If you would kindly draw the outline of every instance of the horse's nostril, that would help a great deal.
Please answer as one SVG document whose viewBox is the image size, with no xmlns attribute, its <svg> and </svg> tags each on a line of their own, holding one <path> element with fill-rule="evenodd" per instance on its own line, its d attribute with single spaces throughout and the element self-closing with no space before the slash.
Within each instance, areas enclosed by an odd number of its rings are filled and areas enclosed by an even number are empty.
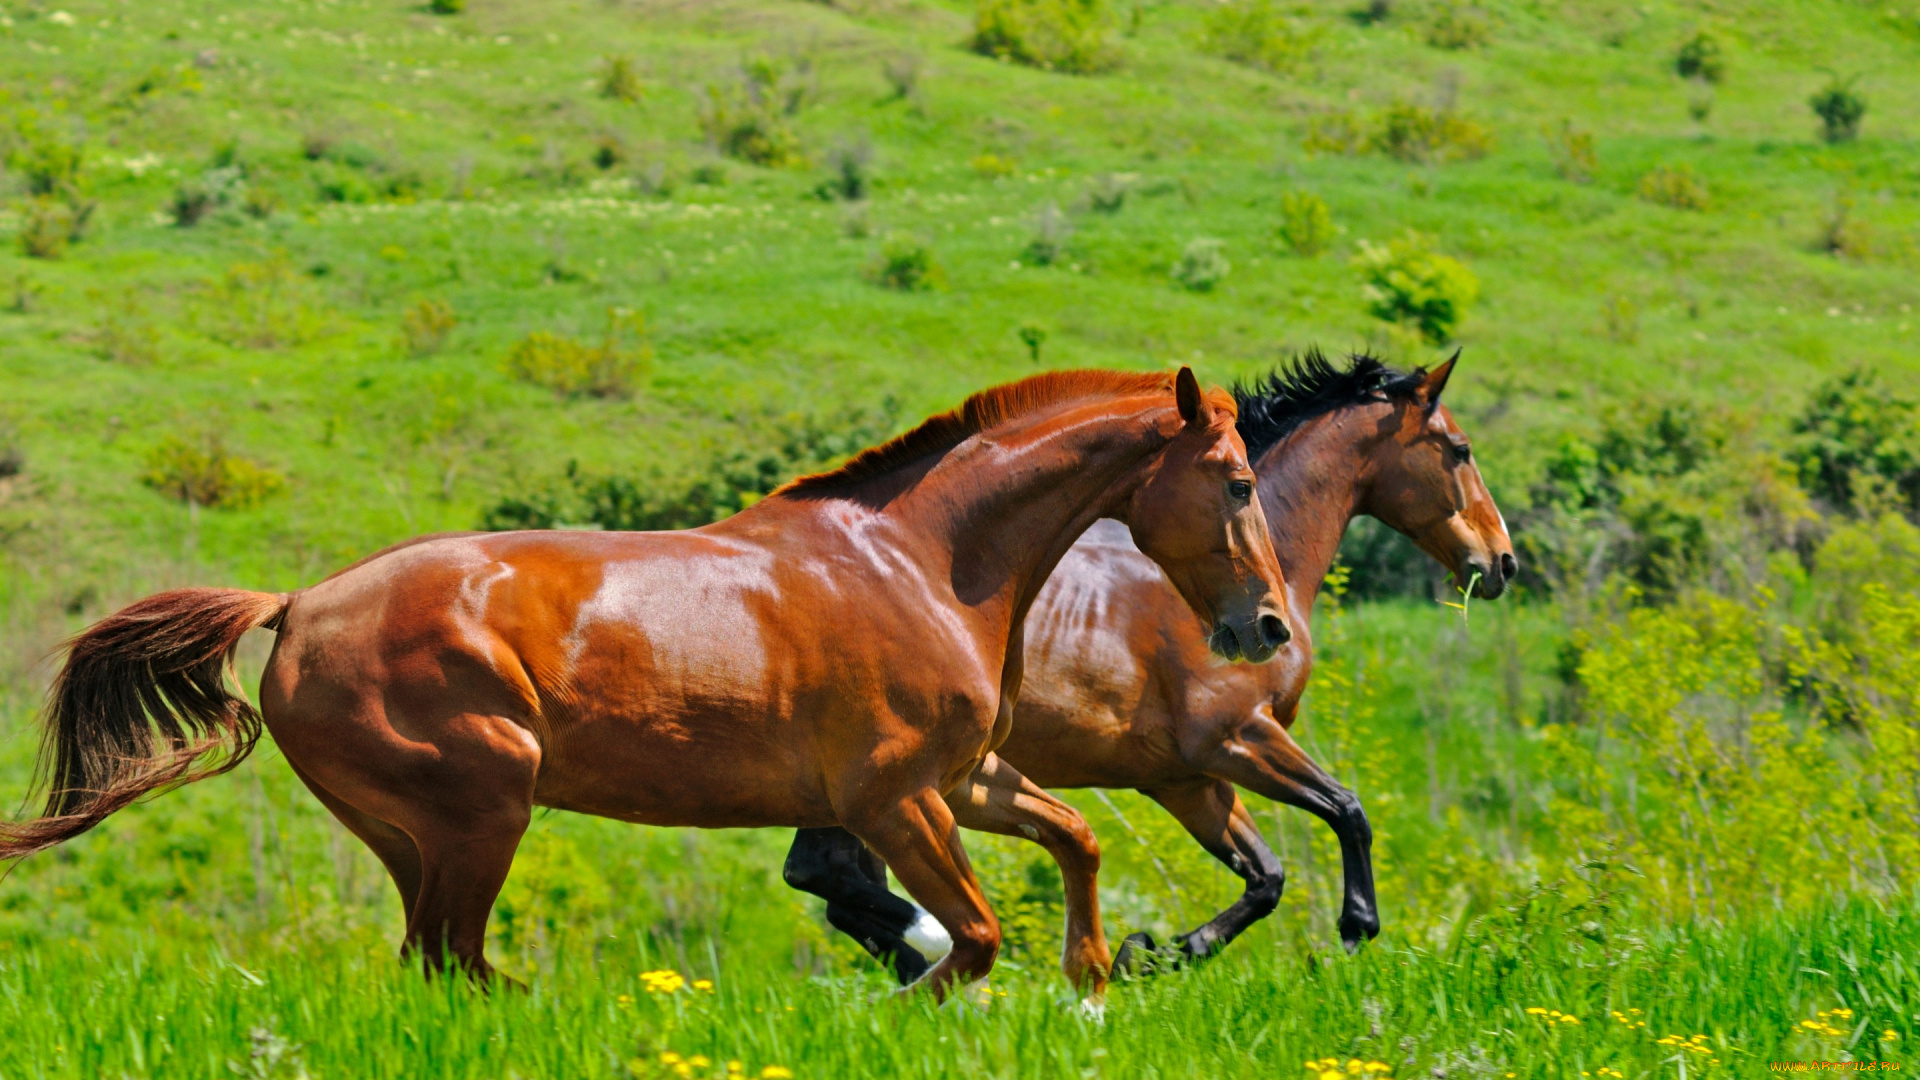
<svg viewBox="0 0 1920 1080">
<path fill-rule="evenodd" d="M 1277 648 L 1288 643 L 1291 638 L 1291 631 L 1284 619 L 1272 614 L 1263 614 L 1255 622 L 1264 645 L 1270 648 Z"/>
<path fill-rule="evenodd" d="M 1510 551 L 1500 554 L 1500 564 L 1503 580 L 1512 581 L 1517 574 L 1518 565 L 1516 557 Z"/>
</svg>

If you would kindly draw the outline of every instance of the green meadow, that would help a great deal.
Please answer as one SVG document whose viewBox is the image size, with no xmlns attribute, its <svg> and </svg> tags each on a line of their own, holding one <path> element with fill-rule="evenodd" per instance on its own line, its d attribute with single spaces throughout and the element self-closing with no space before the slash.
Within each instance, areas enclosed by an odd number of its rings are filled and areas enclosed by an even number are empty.
<svg viewBox="0 0 1920 1080">
<path fill-rule="evenodd" d="M 424 981 L 395 961 L 401 909 L 377 862 L 300 788 L 269 742 L 237 773 L 142 804 L 0 881 L 0 1078 L 474 1076 L 1735 1077 L 1784 1061 L 1901 1062 L 1920 1029 L 1920 527 L 1920 6 L 1891 2 L 1047 0 L 747 0 L 2 2 L 0 31 L 0 802 L 29 797 L 40 700 L 64 637 L 149 591 L 193 583 L 290 590 L 407 536 L 495 524 L 697 524 L 984 387 L 1051 367 L 1192 368 L 1212 383 L 1254 378 L 1306 347 L 1373 351 L 1409 368 L 1462 353 L 1447 394 L 1528 567 L 1514 595 L 1463 605 L 1411 546 L 1362 521 L 1316 617 L 1317 668 L 1296 735 L 1364 800 L 1374 825 L 1384 933 L 1352 957 L 1338 947 L 1339 854 L 1318 821 L 1248 797 L 1290 876 L 1280 911 L 1203 966 L 1115 984 L 1103 1022 L 1083 1017 L 1058 970 L 1060 880 L 1037 847 L 970 835 L 967 846 L 1009 932 L 988 992 L 943 1008 L 909 997 L 778 876 L 786 832 L 672 832 L 550 813 L 535 820 L 495 914 L 493 956 L 527 994 Z M 1108 933 L 1186 931 L 1235 898 L 1239 882 L 1139 794 L 1067 792 L 1101 836 Z M 1018 14 L 997 58 L 972 47 L 984 11 Z M 608 517 L 594 491 L 639 492 L 640 517 Z M 264 639 L 242 649 L 244 685 L 265 657 Z"/>
</svg>

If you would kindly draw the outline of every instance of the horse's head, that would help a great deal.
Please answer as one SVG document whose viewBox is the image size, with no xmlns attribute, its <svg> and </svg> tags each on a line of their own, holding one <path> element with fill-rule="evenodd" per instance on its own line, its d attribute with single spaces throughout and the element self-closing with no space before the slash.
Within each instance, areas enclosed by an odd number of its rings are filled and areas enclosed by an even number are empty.
<svg viewBox="0 0 1920 1080">
<path fill-rule="evenodd" d="M 1235 424 L 1233 399 L 1221 390 L 1202 391 L 1189 368 L 1182 367 L 1174 380 L 1181 427 L 1158 454 L 1149 476 L 1133 494 L 1126 517 L 1137 547 L 1161 566 L 1187 603 L 1210 626 L 1209 643 L 1214 652 L 1228 659 L 1264 662 L 1292 637 L 1282 576 L 1259 502 L 1254 497 L 1255 476 Z"/>
<path fill-rule="evenodd" d="M 1375 444 L 1371 483 L 1359 509 L 1411 538 L 1423 551 L 1451 570 L 1459 587 L 1465 590 L 1472 581 L 1475 597 L 1491 599 L 1503 594 L 1518 568 L 1505 522 L 1482 480 L 1469 440 L 1439 399 L 1458 358 L 1457 354 L 1430 372 L 1411 395 L 1396 400 L 1399 407 L 1390 415 L 1398 430 Z"/>
</svg>

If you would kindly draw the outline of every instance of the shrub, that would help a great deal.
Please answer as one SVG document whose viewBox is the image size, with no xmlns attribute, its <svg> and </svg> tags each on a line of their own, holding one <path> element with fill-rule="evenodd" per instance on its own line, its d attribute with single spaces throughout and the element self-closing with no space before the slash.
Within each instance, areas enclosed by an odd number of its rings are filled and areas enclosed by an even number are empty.
<svg viewBox="0 0 1920 1080">
<path fill-rule="evenodd" d="M 49 196 L 31 200 L 22 216 L 17 238 L 21 253 L 30 258 L 53 260 L 63 257 L 75 230 L 73 210 L 63 202 Z"/>
<path fill-rule="evenodd" d="M 1836 193 L 1822 227 L 1820 242 L 1821 250 L 1836 257 L 1858 259 L 1864 259 L 1872 253 L 1871 232 L 1867 225 L 1854 217 L 1855 199 L 1852 193 L 1843 189 Z"/>
<path fill-rule="evenodd" d="M 266 349 L 298 344 L 313 339 L 325 330 L 328 322 L 324 310 L 313 296 L 311 286 L 282 255 L 260 261 L 233 264 L 205 297 L 214 336 L 236 347 Z"/>
<path fill-rule="evenodd" d="M 776 107 L 770 94 L 760 82 L 749 80 L 744 89 L 708 85 L 700 105 L 700 124 L 709 144 L 719 153 L 765 167 L 776 168 L 798 164 L 803 160 L 797 139 L 786 119 L 786 114 Z"/>
<path fill-rule="evenodd" d="M 1861 121 L 1867 111 L 1867 102 L 1852 89 L 1859 76 L 1843 80 L 1834 74 L 1827 85 L 1809 99 L 1809 104 L 1822 122 L 1822 137 L 1829 143 L 1849 141 L 1857 137 Z"/>
<path fill-rule="evenodd" d="M 972 159 L 970 164 L 976 174 L 984 178 L 997 180 L 1012 176 L 1017 170 L 1017 165 L 1011 158 L 992 152 L 983 152 Z"/>
<path fill-rule="evenodd" d="M 281 208 L 280 200 L 272 188 L 260 183 L 248 183 L 245 187 L 241 202 L 241 210 L 250 217 L 262 221 L 267 220 Z"/>
<path fill-rule="evenodd" d="M 1363 240 L 1353 262 L 1367 280 L 1363 290 L 1371 314 L 1385 321 L 1415 327 L 1426 341 L 1437 344 L 1450 340 L 1468 308 L 1478 297 L 1479 283 L 1470 270 L 1457 260 L 1436 251 L 1431 238 L 1410 230 L 1382 247 Z"/>
<path fill-rule="evenodd" d="M 1548 456 L 1544 476 L 1531 490 L 1528 507 L 1516 514 L 1516 533 L 1528 550 L 1521 557 L 1532 564 L 1540 582 L 1553 591 L 1590 591 L 1614 576 L 1639 589 L 1644 599 L 1661 600 L 1697 582 L 1729 587 L 1752 584 L 1765 574 L 1771 553 L 1809 551 L 1815 518 L 1788 462 L 1757 444 L 1752 418 L 1682 400 L 1647 400 L 1607 411 L 1597 437 L 1566 436 Z"/>
<path fill-rule="evenodd" d="M 193 227 L 219 207 L 225 199 L 225 189 L 218 179 L 211 173 L 198 178 L 186 181 L 177 187 L 168 208 L 168 213 L 176 227 L 186 228 Z"/>
<path fill-rule="evenodd" d="M 1426 41 L 1435 47 L 1452 50 L 1465 50 L 1485 45 L 1491 39 L 1492 25 L 1487 14 L 1474 5 L 1456 0 L 1442 0 L 1434 6 L 1425 29 Z"/>
<path fill-rule="evenodd" d="M 151 323 L 142 318 L 127 296 L 110 299 L 97 291 L 90 291 L 88 298 L 96 304 L 101 313 L 99 326 L 92 336 L 93 348 L 102 359 L 132 367 L 143 367 L 156 362 L 159 357 L 155 329 Z"/>
<path fill-rule="evenodd" d="M 1712 84 L 1704 80 L 1694 80 L 1689 92 L 1687 105 L 1689 116 L 1697 123 L 1704 124 L 1711 114 L 1715 99 L 1715 92 Z"/>
<path fill-rule="evenodd" d="M 1706 31 L 1701 30 L 1681 45 L 1675 57 L 1675 70 L 1682 78 L 1701 80 L 1708 83 L 1717 84 L 1723 81 L 1725 72 L 1722 50 L 1717 40 Z"/>
<path fill-rule="evenodd" d="M 1380 114 L 1368 139 L 1369 147 L 1404 161 L 1421 162 L 1478 159 L 1492 149 L 1492 134 L 1485 126 L 1449 111 L 1437 111 L 1402 100 L 1391 105 Z"/>
<path fill-rule="evenodd" d="M 1216 8 L 1207 18 L 1202 33 L 1202 44 L 1207 50 L 1232 61 L 1276 73 L 1292 70 L 1307 59 L 1311 52 L 1312 39 L 1271 0 L 1232 0 Z"/>
<path fill-rule="evenodd" d="M 1612 295 L 1603 300 L 1602 311 L 1609 338 L 1617 343 L 1630 345 L 1637 343 L 1640 329 L 1638 311 L 1632 300 L 1624 295 Z"/>
<path fill-rule="evenodd" d="M 168 436 L 148 452 L 141 482 L 154 490 L 191 506 L 227 509 L 246 509 L 286 487 L 284 476 L 259 462 L 229 452 L 218 434 L 206 434 L 196 437 Z"/>
<path fill-rule="evenodd" d="M 1224 242 L 1217 239 L 1200 238 L 1192 241 L 1187 245 L 1172 270 L 1172 277 L 1176 284 L 1191 291 L 1207 292 L 1212 290 L 1229 275 L 1232 266 L 1224 254 Z"/>
<path fill-rule="evenodd" d="M 631 394 L 634 382 L 650 366 L 653 356 L 651 345 L 645 340 L 644 318 L 639 312 L 615 308 L 608 311 L 607 327 L 600 344 L 593 345 L 545 331 L 530 333 L 509 354 L 505 367 L 510 376 L 547 388 L 564 397 L 590 396 L 600 398 L 624 397 Z"/>
<path fill-rule="evenodd" d="M 1110 215 L 1119 213 L 1123 208 L 1134 177 L 1126 174 L 1106 173 L 1095 179 L 1086 196 L 1088 208 L 1096 212 Z"/>
<path fill-rule="evenodd" d="M 1282 222 L 1280 228 L 1281 237 L 1295 254 L 1310 258 L 1325 252 L 1332 245 L 1336 232 L 1330 208 L 1322 198 L 1315 194 L 1303 190 L 1284 193 L 1281 200 Z"/>
<path fill-rule="evenodd" d="M 610 530 L 648 530 L 681 529 L 709 524 L 746 508 L 797 475 L 820 471 L 885 438 L 897 423 L 898 408 L 890 401 L 877 410 L 854 408 L 826 417 L 792 415 L 764 421 L 759 430 L 743 434 L 734 445 L 753 445 L 757 450 L 736 450 L 713 461 L 702 474 L 678 484 L 619 476 L 588 477 L 570 465 L 562 485 L 500 500 L 483 514 L 482 527 L 489 530 L 552 528 L 561 524 L 590 525 Z"/>
<path fill-rule="evenodd" d="M 924 74 L 925 66 L 923 59 L 916 53 L 898 53 L 882 61 L 882 74 L 891 91 L 889 100 L 911 100 L 917 97 L 920 81 Z"/>
<path fill-rule="evenodd" d="M 974 51 L 987 56 L 1069 74 L 1090 74 L 1112 69 L 1119 62 L 1118 52 L 1111 42 L 1111 29 L 1105 0 L 979 0 L 971 46 Z"/>
<path fill-rule="evenodd" d="M 432 13 L 440 15 L 453 15 L 462 13 L 466 6 L 466 0 L 429 0 L 429 9 Z"/>
<path fill-rule="evenodd" d="M 1710 194 L 1703 182 L 1696 178 L 1690 165 L 1684 163 L 1677 166 L 1662 166 L 1644 175 L 1638 183 L 1636 193 L 1641 199 L 1677 209 L 1703 212 L 1710 204 Z"/>
<path fill-rule="evenodd" d="M 1032 220 L 1030 241 L 1022 252 L 1021 259 L 1029 265 L 1050 266 L 1064 259 L 1067 253 L 1067 246 L 1073 232 L 1072 221 L 1055 205 L 1049 202 L 1039 209 Z"/>
<path fill-rule="evenodd" d="M 870 172 L 872 157 L 871 145 L 864 139 L 842 141 L 829 153 L 827 163 L 831 175 L 815 188 L 817 197 L 854 202 L 866 199 L 871 185 Z"/>
<path fill-rule="evenodd" d="M 1873 369 L 1858 367 L 1817 386 L 1803 411 L 1792 421 L 1788 458 L 1797 468 L 1802 485 L 1817 498 L 1837 508 L 1874 513 L 1900 502 L 1909 514 L 1920 514 L 1920 403 L 1884 383 Z"/>
<path fill-rule="evenodd" d="M 1038 364 L 1041 358 L 1041 349 L 1048 337 L 1046 329 L 1038 324 L 1028 323 L 1019 327 L 1017 335 L 1021 341 L 1028 349 L 1031 362 Z"/>
<path fill-rule="evenodd" d="M 931 247 L 922 239 L 906 232 L 894 232 L 884 238 L 870 269 L 873 280 L 882 287 L 903 291 L 924 291 L 936 288 L 944 279 L 944 273 L 938 265 Z"/>
<path fill-rule="evenodd" d="M 417 357 L 430 355 L 441 350 L 457 321 L 451 306 L 443 300 L 423 298 L 407 310 L 402 319 L 402 344 L 408 354 Z"/>
<path fill-rule="evenodd" d="M 1565 179 L 1575 183 L 1586 183 L 1591 181 L 1597 169 L 1597 155 L 1592 132 L 1574 126 L 1571 120 L 1564 119 L 1559 129 L 1548 129 L 1547 138 L 1557 172 Z"/>
<path fill-rule="evenodd" d="M 302 156 L 308 161 L 318 161 L 329 157 L 336 141 L 335 137 L 329 133 L 316 131 L 307 133 L 302 136 L 301 147 Z"/>
<path fill-rule="evenodd" d="M 24 141 L 7 156 L 8 167 L 26 178 L 28 195 L 74 197 L 79 191 L 85 153 L 83 144 L 72 142 L 31 128 L 24 132 Z"/>
<path fill-rule="evenodd" d="M 612 56 L 604 59 L 599 88 L 600 96 L 613 100 L 630 103 L 639 101 L 644 95 L 644 87 L 632 58 L 624 56 Z"/>
</svg>

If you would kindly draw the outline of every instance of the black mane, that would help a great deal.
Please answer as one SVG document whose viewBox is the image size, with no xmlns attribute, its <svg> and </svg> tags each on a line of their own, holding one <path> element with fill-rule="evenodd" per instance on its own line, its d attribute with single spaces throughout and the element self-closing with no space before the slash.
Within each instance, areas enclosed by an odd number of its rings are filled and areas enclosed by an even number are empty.
<svg viewBox="0 0 1920 1080">
<path fill-rule="evenodd" d="M 1405 373 L 1367 353 L 1353 354 L 1344 368 L 1328 360 L 1316 346 L 1290 362 L 1283 362 L 1263 379 L 1256 378 L 1251 384 L 1236 383 L 1232 391 L 1239 408 L 1237 426 L 1251 462 L 1310 418 L 1351 405 L 1413 395 L 1427 376 L 1424 367 Z"/>
</svg>

